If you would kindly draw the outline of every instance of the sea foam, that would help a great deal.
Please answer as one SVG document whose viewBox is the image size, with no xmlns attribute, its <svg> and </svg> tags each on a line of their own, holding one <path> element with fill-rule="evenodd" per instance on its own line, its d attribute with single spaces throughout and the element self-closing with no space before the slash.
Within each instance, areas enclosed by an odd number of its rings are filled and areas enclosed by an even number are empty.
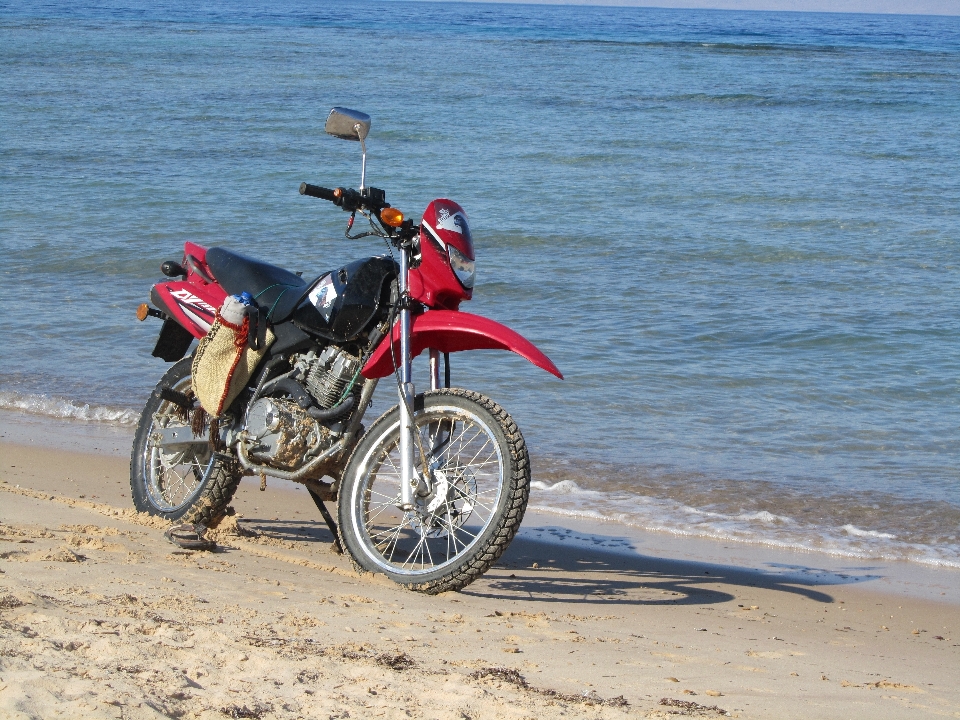
<svg viewBox="0 0 960 720">
<path fill-rule="evenodd" d="M 0 390 L 0 409 L 21 411 L 43 416 L 65 419 L 112 424 L 124 426 L 136 425 L 140 414 L 135 410 L 82 403 L 60 397 L 46 395 L 25 394 Z"/>
<path fill-rule="evenodd" d="M 694 507 L 672 499 L 621 492 L 606 492 L 581 488 L 575 481 L 564 480 L 556 483 L 532 482 L 530 509 L 551 514 L 626 526 L 682 537 L 694 537 L 861 559 L 905 560 L 934 566 L 960 568 L 960 544 L 953 542 L 943 543 L 903 542 L 894 534 L 847 524 L 839 526 L 818 525 L 766 510 L 745 512 L 721 512 L 711 509 Z"/>
</svg>

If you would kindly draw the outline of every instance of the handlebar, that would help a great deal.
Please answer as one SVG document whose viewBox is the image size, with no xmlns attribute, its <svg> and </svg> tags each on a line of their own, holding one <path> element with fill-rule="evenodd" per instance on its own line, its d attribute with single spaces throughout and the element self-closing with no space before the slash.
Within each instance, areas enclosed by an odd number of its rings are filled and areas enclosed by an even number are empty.
<svg viewBox="0 0 960 720">
<path fill-rule="evenodd" d="M 353 189 L 340 187 L 331 189 L 313 185 L 303 182 L 299 188 L 299 194 L 330 201 L 345 211 L 352 213 L 347 225 L 346 237 L 352 239 L 372 235 L 391 239 L 394 244 L 410 241 L 418 231 L 419 226 L 415 226 L 411 220 L 404 220 L 397 234 L 392 226 L 385 225 L 381 219 L 381 211 L 392 206 L 385 200 L 385 191 L 377 188 L 367 187 L 359 191 Z M 349 234 L 357 211 L 363 213 L 368 210 L 371 214 L 370 220 L 374 231 L 353 235 Z M 374 218 L 379 227 L 373 226 Z"/>
<path fill-rule="evenodd" d="M 337 195 L 334 190 L 318 186 L 313 185 L 303 182 L 299 188 L 299 194 L 330 201 L 336 203 L 338 199 Z"/>
<path fill-rule="evenodd" d="M 344 210 L 350 212 L 361 210 L 368 210 L 378 214 L 383 209 L 390 206 L 385 199 L 385 191 L 375 188 L 367 187 L 360 191 L 348 188 L 339 187 L 335 189 L 330 189 L 305 183 L 300 184 L 299 194 L 330 201 Z"/>
</svg>

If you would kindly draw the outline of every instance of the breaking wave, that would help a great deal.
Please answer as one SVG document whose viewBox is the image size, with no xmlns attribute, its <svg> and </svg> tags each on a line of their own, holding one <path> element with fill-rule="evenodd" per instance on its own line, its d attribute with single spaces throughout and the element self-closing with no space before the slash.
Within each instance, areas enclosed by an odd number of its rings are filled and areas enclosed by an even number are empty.
<svg viewBox="0 0 960 720">
<path fill-rule="evenodd" d="M 622 492 L 606 492 L 582 488 L 573 480 L 563 480 L 554 484 L 538 481 L 532 482 L 530 509 L 557 515 L 617 523 L 650 531 L 680 536 L 694 537 L 863 559 L 910 561 L 932 566 L 960 568 L 960 542 L 940 543 L 934 538 L 906 541 L 891 533 L 859 527 L 853 524 L 820 526 L 792 518 L 788 514 L 767 511 L 727 512 L 693 507 L 676 500 Z"/>
<path fill-rule="evenodd" d="M 131 426 L 136 424 L 140 414 L 134 410 L 81 403 L 69 399 L 43 394 L 27 394 L 5 391 L 0 391 L 0 409 L 21 411 L 37 415 L 63 419 L 112 424 L 122 426 Z"/>
</svg>

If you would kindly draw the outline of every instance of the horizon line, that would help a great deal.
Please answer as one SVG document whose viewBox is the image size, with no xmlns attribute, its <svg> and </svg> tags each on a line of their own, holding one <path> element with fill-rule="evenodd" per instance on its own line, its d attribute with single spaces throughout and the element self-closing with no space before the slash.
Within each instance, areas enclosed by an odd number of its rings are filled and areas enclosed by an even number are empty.
<svg viewBox="0 0 960 720">
<path fill-rule="evenodd" d="M 697 2 L 693 0 L 640 0 L 387 0 L 392 2 L 405 1 L 450 4 L 492 4 L 603 7 L 629 7 L 671 10 L 704 10 L 726 12 L 778 12 L 845 15 L 861 15 L 937 17 L 960 17 L 960 2 L 956 0 L 912 0 L 915 6 L 903 11 L 903 2 L 896 0 L 804 0 L 732 0 L 718 0 L 712 3 Z M 848 6 L 837 10 L 837 5 Z"/>
</svg>

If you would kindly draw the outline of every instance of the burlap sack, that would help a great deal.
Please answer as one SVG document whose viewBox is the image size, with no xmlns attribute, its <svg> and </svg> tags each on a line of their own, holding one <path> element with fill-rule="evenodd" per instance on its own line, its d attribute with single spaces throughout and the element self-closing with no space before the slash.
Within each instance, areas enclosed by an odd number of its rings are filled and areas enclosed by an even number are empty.
<svg viewBox="0 0 960 720">
<path fill-rule="evenodd" d="M 253 351 L 248 345 L 248 333 L 251 321 L 244 313 L 243 303 L 228 295 L 206 337 L 200 339 L 192 364 L 192 382 L 194 393 L 207 413 L 216 418 L 224 412 L 247 384 L 256 368 L 276 338 L 268 329 L 265 343 L 259 350 Z"/>
</svg>

